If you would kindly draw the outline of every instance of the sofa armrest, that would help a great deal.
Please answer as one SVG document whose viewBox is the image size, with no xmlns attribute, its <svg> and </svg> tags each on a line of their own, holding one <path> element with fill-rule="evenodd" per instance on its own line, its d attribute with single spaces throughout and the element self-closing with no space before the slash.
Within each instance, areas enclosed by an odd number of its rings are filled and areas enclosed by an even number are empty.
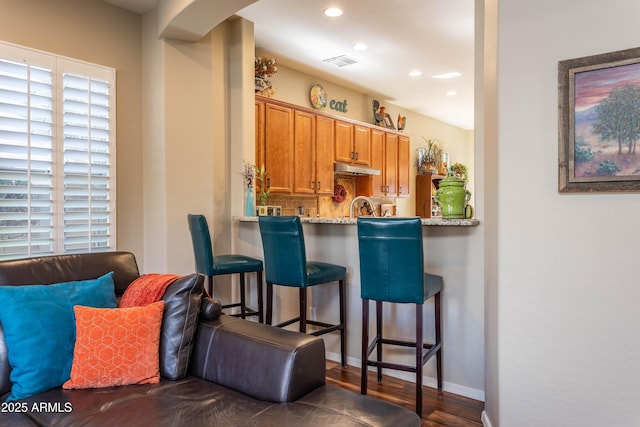
<svg viewBox="0 0 640 427">
<path fill-rule="evenodd" d="M 191 373 L 196 376 L 238 391 L 258 399 L 280 403 L 293 401 L 325 384 L 325 358 L 324 341 L 317 337 L 244 320 L 222 314 L 216 321 L 201 321 L 198 327 L 191 366 Z"/>
</svg>

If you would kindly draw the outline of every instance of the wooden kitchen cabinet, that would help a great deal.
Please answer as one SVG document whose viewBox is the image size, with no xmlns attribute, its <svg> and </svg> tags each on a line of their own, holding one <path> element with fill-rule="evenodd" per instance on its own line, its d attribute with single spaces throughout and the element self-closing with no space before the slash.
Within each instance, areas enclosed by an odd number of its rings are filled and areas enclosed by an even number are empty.
<svg viewBox="0 0 640 427">
<path fill-rule="evenodd" d="M 416 215 L 425 218 L 432 218 L 432 210 L 435 203 L 434 197 L 435 191 L 437 191 L 440 181 L 446 176 L 428 173 L 426 174 L 421 174 L 416 176 Z"/>
<path fill-rule="evenodd" d="M 410 196 L 410 172 L 411 168 L 410 159 L 410 138 L 401 134 L 398 138 L 398 165 L 397 174 L 398 178 L 397 182 L 398 188 L 398 197 L 403 197 L 405 198 Z"/>
<path fill-rule="evenodd" d="M 263 127 L 256 127 L 256 142 L 257 146 L 256 155 L 256 163 L 259 167 L 264 163 L 267 173 L 267 185 L 273 193 L 291 193 L 293 188 L 294 144 L 294 115 L 292 109 L 276 104 L 264 103 L 264 119 L 262 124 L 257 118 L 257 125 Z M 256 183 L 257 192 L 259 190 Z"/>
<path fill-rule="evenodd" d="M 380 175 L 362 176 L 357 177 L 356 182 L 356 191 L 357 195 L 375 196 L 382 197 L 408 197 L 408 178 L 409 173 L 408 154 L 410 139 L 406 137 L 382 130 L 371 129 L 371 168 L 380 170 Z M 406 180 L 407 182 L 400 185 L 400 179 Z M 399 161 L 402 156 L 402 163 Z"/>
<path fill-rule="evenodd" d="M 335 161 L 370 166 L 371 158 L 371 128 L 340 120 L 335 120 Z"/>
<path fill-rule="evenodd" d="M 365 192 L 368 194 L 357 194 L 360 195 L 374 196 L 379 195 L 385 195 L 384 191 L 386 183 L 384 172 L 385 162 L 385 136 L 386 132 L 380 129 L 372 129 L 371 134 L 371 168 L 380 171 L 380 175 L 374 175 L 364 178 L 360 178 L 360 192 Z M 367 184 L 366 181 L 370 181 L 370 188 L 365 190 L 362 186 Z"/>
<path fill-rule="evenodd" d="M 294 162 L 294 185 L 293 192 L 297 194 L 333 194 L 333 147 L 334 143 L 333 130 L 333 119 L 323 117 L 307 112 L 294 110 L 294 145 L 295 149 Z"/>
<path fill-rule="evenodd" d="M 358 125 L 354 125 L 354 131 L 353 146 L 354 156 L 353 163 L 361 165 L 370 165 L 371 157 L 371 128 Z"/>
<path fill-rule="evenodd" d="M 323 116 L 316 116 L 316 157 L 315 190 L 316 194 L 333 195 L 334 183 L 334 164 L 335 138 L 334 119 Z"/>
<path fill-rule="evenodd" d="M 380 175 L 361 175 L 356 177 L 356 194 L 370 196 L 409 197 L 410 138 L 381 127 L 339 118 L 277 100 L 256 96 L 256 166 L 266 165 L 268 185 L 272 193 L 310 195 L 333 195 L 335 161 L 365 166 L 382 171 Z"/>
<path fill-rule="evenodd" d="M 353 156 L 353 124 L 339 120 L 335 120 L 335 160 L 340 162 L 351 163 Z"/>
<path fill-rule="evenodd" d="M 397 184 L 398 162 L 398 135 L 396 134 L 386 133 L 385 140 L 385 166 L 383 174 L 385 179 L 385 191 L 386 195 L 397 196 Z"/>
<path fill-rule="evenodd" d="M 265 147 L 264 143 L 265 131 L 265 103 L 256 99 L 255 104 L 255 148 L 256 164 L 260 165 L 264 163 L 265 153 L 264 154 Z"/>
</svg>

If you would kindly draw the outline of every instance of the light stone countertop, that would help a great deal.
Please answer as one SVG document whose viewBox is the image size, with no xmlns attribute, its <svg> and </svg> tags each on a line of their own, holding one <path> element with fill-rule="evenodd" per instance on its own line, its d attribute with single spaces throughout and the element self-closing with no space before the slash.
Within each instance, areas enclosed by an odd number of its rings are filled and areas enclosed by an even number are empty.
<svg viewBox="0 0 640 427">
<path fill-rule="evenodd" d="M 422 226 L 475 226 L 479 225 L 479 220 L 475 219 L 460 219 L 422 218 Z M 355 225 L 357 221 L 356 217 L 352 219 L 347 217 L 336 218 L 316 217 L 301 216 L 301 223 L 321 224 Z M 246 217 L 247 216 L 238 217 L 236 216 L 231 219 L 241 222 L 258 222 L 258 217 L 254 216 Z"/>
</svg>

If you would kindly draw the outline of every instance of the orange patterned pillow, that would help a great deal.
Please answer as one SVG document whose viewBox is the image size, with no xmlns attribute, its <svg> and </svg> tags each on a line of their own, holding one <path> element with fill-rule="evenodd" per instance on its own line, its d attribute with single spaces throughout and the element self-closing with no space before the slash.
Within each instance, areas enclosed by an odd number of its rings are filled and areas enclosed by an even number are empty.
<svg viewBox="0 0 640 427">
<path fill-rule="evenodd" d="M 76 321 L 76 340 L 70 379 L 63 384 L 64 389 L 94 388 L 133 384 L 159 383 L 159 344 L 164 302 L 159 301 L 148 305 L 139 307 L 106 309 L 81 306 L 74 306 Z"/>
</svg>

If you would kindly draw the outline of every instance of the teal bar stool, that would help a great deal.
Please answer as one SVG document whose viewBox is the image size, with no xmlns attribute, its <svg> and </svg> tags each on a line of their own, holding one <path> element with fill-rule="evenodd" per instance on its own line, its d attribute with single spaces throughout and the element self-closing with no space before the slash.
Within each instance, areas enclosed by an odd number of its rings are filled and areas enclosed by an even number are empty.
<svg viewBox="0 0 640 427">
<path fill-rule="evenodd" d="M 244 319 L 248 316 L 257 316 L 259 322 L 263 324 L 263 306 L 262 283 L 263 262 L 258 259 L 242 255 L 231 254 L 214 256 L 213 252 L 212 243 L 206 218 L 202 215 L 196 214 L 188 214 L 188 222 L 194 251 L 196 272 L 204 274 L 207 278 L 209 292 L 213 297 L 213 277 L 219 275 L 240 274 L 240 302 L 222 305 L 222 309 L 240 307 L 240 312 L 233 315 Z M 257 290 L 258 310 L 253 310 L 246 306 L 245 281 L 245 273 L 257 273 Z"/>
<path fill-rule="evenodd" d="M 382 368 L 398 370 L 416 373 L 416 413 L 422 417 L 422 376 L 423 366 L 435 353 L 437 384 L 438 390 L 442 392 L 442 360 L 440 300 L 443 280 L 441 276 L 424 273 L 422 229 L 420 218 L 357 218 L 358 232 L 361 282 L 362 314 L 362 359 L 361 394 L 367 394 L 367 366 L 376 366 L 378 383 L 382 383 Z M 397 340 L 383 337 L 382 302 L 405 303 L 415 304 L 416 332 L 415 341 Z M 383 345 L 405 346 L 415 348 L 415 365 L 405 365 L 383 361 Z M 435 344 L 427 344 L 423 343 L 423 303 L 434 296 L 435 320 Z M 369 343 L 369 300 L 376 301 L 376 337 Z M 377 360 L 369 360 L 371 353 L 376 350 Z"/>
<path fill-rule="evenodd" d="M 259 216 L 259 224 L 263 246 L 266 276 L 266 324 L 272 324 L 273 302 L 273 285 L 279 285 L 299 288 L 299 316 L 276 325 L 281 328 L 299 321 L 299 332 L 306 333 L 306 324 L 322 327 L 311 335 L 321 335 L 336 331 L 340 331 L 341 361 L 342 366 L 346 367 L 346 322 L 345 289 L 346 267 L 322 262 L 307 261 L 304 238 L 301 222 L 298 216 L 279 217 L 275 216 Z M 339 324 L 331 324 L 315 320 L 307 320 L 307 288 L 313 286 L 337 281 L 339 285 Z"/>
</svg>

